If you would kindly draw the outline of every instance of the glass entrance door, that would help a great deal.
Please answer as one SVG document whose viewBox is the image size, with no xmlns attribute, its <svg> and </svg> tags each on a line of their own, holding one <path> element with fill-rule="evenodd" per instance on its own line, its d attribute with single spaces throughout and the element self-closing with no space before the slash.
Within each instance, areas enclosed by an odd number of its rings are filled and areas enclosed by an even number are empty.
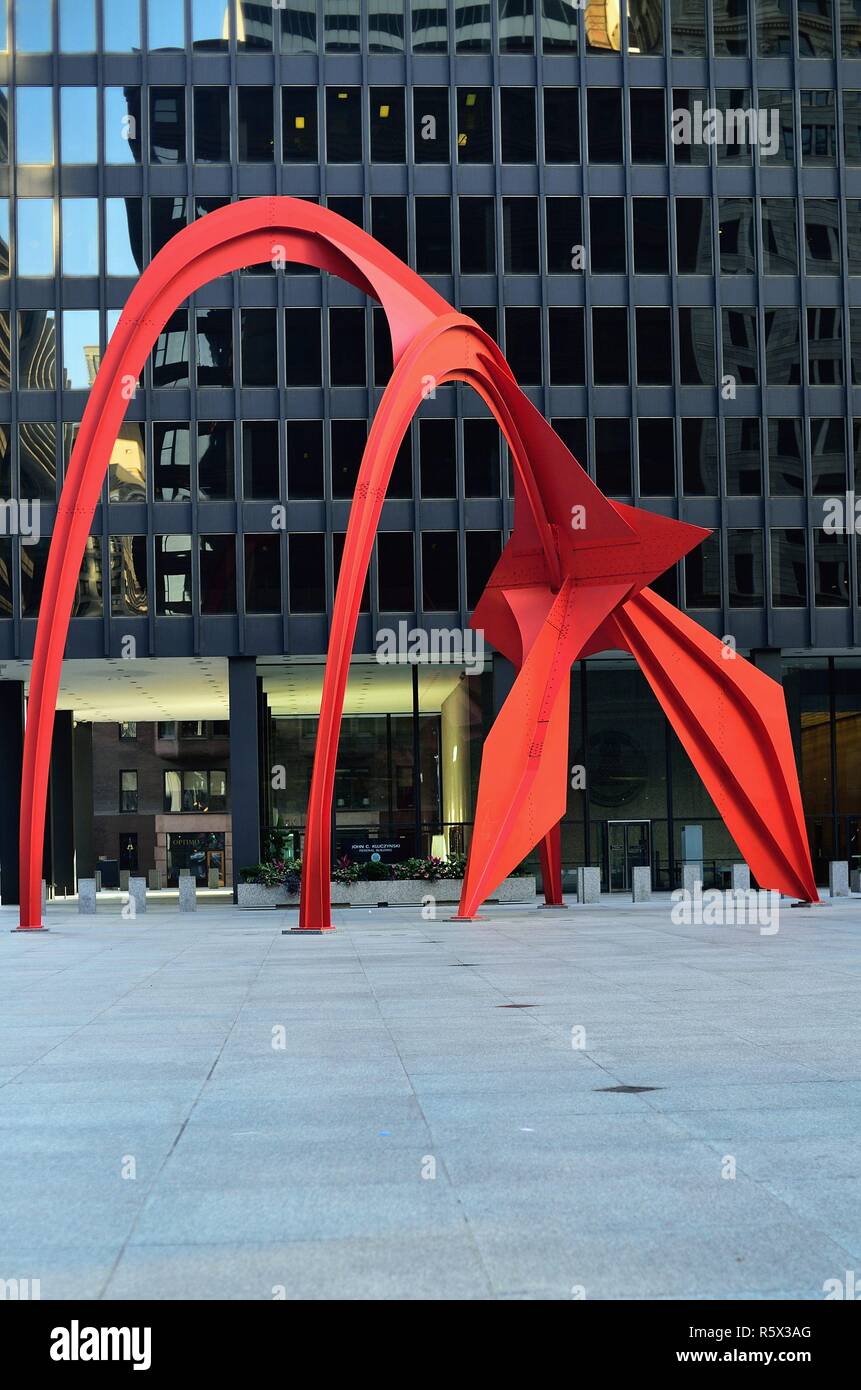
<svg viewBox="0 0 861 1390">
<path fill-rule="evenodd" d="M 608 879 L 610 892 L 632 892 L 632 868 L 650 865 L 650 821 L 607 821 Z"/>
</svg>

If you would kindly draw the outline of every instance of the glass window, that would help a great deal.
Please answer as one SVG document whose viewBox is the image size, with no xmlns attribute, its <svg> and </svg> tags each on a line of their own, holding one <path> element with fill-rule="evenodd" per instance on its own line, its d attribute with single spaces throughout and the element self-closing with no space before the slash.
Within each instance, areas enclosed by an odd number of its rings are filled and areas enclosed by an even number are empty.
<svg viewBox="0 0 861 1390">
<path fill-rule="evenodd" d="M 324 495 L 323 484 L 323 422 L 319 420 L 288 420 L 286 433 L 287 447 L 287 476 L 288 496 L 291 500 L 306 499 L 322 499 Z"/>
<path fill-rule="evenodd" d="M 639 487 L 641 496 L 674 496 L 676 491 L 675 468 L 674 421 L 669 418 L 645 418 L 641 416 L 638 420 L 638 451 Z"/>
<path fill-rule="evenodd" d="M 799 53 L 802 58 L 809 57 L 829 58 L 833 56 L 832 15 L 832 0 L 800 0 L 798 10 L 798 31 Z"/>
<path fill-rule="evenodd" d="M 97 276 L 99 271 L 98 200 L 94 198 L 65 198 L 61 200 L 62 251 L 62 272 L 68 276 Z"/>
<path fill-rule="evenodd" d="M 65 87 L 60 88 L 61 155 L 62 164 L 94 164 L 97 159 L 97 116 L 96 89 L 92 87 Z"/>
<path fill-rule="evenodd" d="M 685 586 L 687 607 L 695 609 L 720 609 L 721 600 L 720 533 L 714 532 L 684 558 Z"/>
<path fill-rule="evenodd" d="M 455 44 L 457 52 L 489 52 L 491 31 L 490 0 L 485 3 L 475 3 L 471 0 L 454 0 L 455 10 Z"/>
<path fill-rule="evenodd" d="M 58 0 L 60 45 L 61 52 L 74 53 L 93 53 L 96 47 L 95 28 L 95 0 Z"/>
<path fill-rule="evenodd" d="M 100 358 L 99 335 L 99 310 L 64 310 L 62 318 L 63 338 L 63 362 L 64 384 L 68 389 L 89 389 L 94 379 Z"/>
<path fill-rule="evenodd" d="M 9 163 L 9 87 L 0 85 L 0 164 L 5 165 Z M 0 0 L 0 6 L 2 6 L 2 0 Z"/>
<path fill-rule="evenodd" d="M 836 93 L 832 90 L 812 90 L 802 89 L 801 94 L 801 141 L 802 157 L 804 165 L 834 165 L 836 161 L 837 138 L 836 121 Z"/>
<path fill-rule="evenodd" d="M 231 500 L 235 495 L 234 468 L 234 421 L 197 421 L 198 494 L 199 500 Z"/>
<path fill-rule="evenodd" d="M 812 418 L 810 422 L 811 446 L 812 485 L 814 495 L 843 496 L 848 488 L 845 419 L 839 418 Z"/>
<path fill-rule="evenodd" d="M 290 5 L 281 11 L 280 19 L 281 27 L 281 37 L 280 44 L 282 53 L 317 53 L 317 0 L 291 0 Z"/>
<path fill-rule="evenodd" d="M 361 32 L 361 0 L 323 0 L 324 8 L 324 27 L 326 52 L 358 52 L 360 48 Z"/>
<path fill-rule="evenodd" d="M 854 198 L 844 199 L 847 222 L 847 245 L 849 274 L 854 276 L 861 274 L 861 200 Z"/>
<path fill-rule="evenodd" d="M 185 112 L 185 89 L 180 87 L 155 87 L 150 89 L 150 160 L 154 163 L 176 164 L 186 162 Z"/>
<path fill-rule="evenodd" d="M 660 197 L 633 197 L 633 208 L 634 271 L 638 274 L 669 274 L 668 199 Z"/>
<path fill-rule="evenodd" d="M 109 499 L 113 502 L 146 502 L 146 472 L 145 425 L 141 422 L 127 422 L 119 427 L 118 435 L 111 452 L 108 474 L 109 480 Z"/>
<path fill-rule="evenodd" d="M 711 201 L 701 197 L 677 197 L 675 203 L 678 273 L 683 274 L 713 274 L 711 219 Z"/>
<path fill-rule="evenodd" d="M 462 87 L 457 89 L 457 154 L 459 163 L 491 163 L 493 159 L 493 93 L 491 88 L 468 88 Z"/>
<path fill-rule="evenodd" d="M 110 535 L 111 611 L 115 617 L 145 617 L 147 612 L 146 583 L 147 572 L 145 535 Z"/>
<path fill-rule="evenodd" d="M 246 386 L 276 386 L 278 382 L 278 357 L 275 309 L 242 309 L 241 314 L 241 350 L 242 384 Z"/>
<path fill-rule="evenodd" d="M 20 53 L 49 53 L 52 48 L 51 0 L 15 0 L 15 50 Z"/>
<path fill-rule="evenodd" d="M 544 53 L 576 53 L 578 46 L 577 8 L 570 5 L 569 0 L 542 0 L 542 45 Z"/>
<path fill-rule="evenodd" d="M 631 150 L 632 162 L 636 164 L 665 164 L 667 160 L 666 139 L 665 95 L 663 89 L 633 88 L 630 92 Z"/>
<path fill-rule="evenodd" d="M 501 155 L 503 163 L 535 164 L 536 160 L 536 93 L 533 87 L 503 87 L 500 92 L 501 112 Z"/>
<path fill-rule="evenodd" d="M 623 197 L 589 197 L 590 247 L 589 269 L 593 274 L 606 273 L 625 273 L 626 267 L 625 201 Z"/>
<path fill-rule="evenodd" d="M 758 112 L 752 107 L 751 92 L 747 89 L 718 89 L 715 93 L 716 107 L 722 118 L 717 129 L 718 138 L 715 142 L 718 162 L 722 164 L 751 165 L 753 141 L 758 137 Z"/>
<path fill-rule="evenodd" d="M 54 275 L 54 238 L 53 203 L 50 198 L 25 198 L 17 199 L 17 271 L 21 277 L 40 277 Z"/>
<path fill-rule="evenodd" d="M 53 91 L 48 87 L 23 87 L 16 88 L 16 160 L 19 165 L 52 165 L 54 161 L 54 138 Z"/>
<path fill-rule="evenodd" d="M 6 346 L 6 351 L 0 355 L 0 391 L 7 392 L 11 389 L 11 320 L 8 311 L 0 311 L 0 339 Z M 8 432 L 0 428 L 0 498 L 8 498 L 11 490 L 11 480 L 8 441 Z"/>
<path fill-rule="evenodd" d="M 19 424 L 18 433 L 20 488 L 22 498 L 53 502 L 56 494 L 56 425 L 52 422 L 29 422 Z M 29 551 L 33 547 L 25 547 Z"/>
<path fill-rule="evenodd" d="M 798 310 L 792 306 L 765 310 L 766 376 L 768 385 L 800 385 L 801 375 L 800 327 Z"/>
<path fill-rule="evenodd" d="M 703 138 L 703 112 L 710 107 L 709 94 L 703 89 L 674 88 L 672 96 L 673 103 L 671 136 L 674 163 L 678 165 L 708 165 L 710 147 Z"/>
<path fill-rule="evenodd" d="M 138 809 L 138 774 L 136 770 L 122 770 L 120 774 L 120 800 L 119 809 L 121 813 L 136 813 Z"/>
<path fill-rule="evenodd" d="M 707 37 L 705 7 L 705 0 L 670 0 L 671 26 L 671 51 L 673 55 L 689 57 L 704 57 L 707 53 Z"/>
<path fill-rule="evenodd" d="M 107 274 L 111 276 L 137 277 L 144 266 L 142 216 L 142 200 L 138 197 L 127 198 L 109 198 L 105 200 Z"/>
<path fill-rule="evenodd" d="M 628 312 L 626 308 L 602 308 L 592 308 L 592 342 L 593 378 L 595 385 L 629 385 L 628 348 Z"/>
<path fill-rule="evenodd" d="M 447 197 L 417 198 L 415 203 L 416 217 L 416 268 L 420 274 L 452 274 L 452 264 L 451 200 Z"/>
<path fill-rule="evenodd" d="M 10 266 L 10 204 L 8 198 L 0 198 L 0 279 L 8 278 Z"/>
<path fill-rule="evenodd" d="M 585 385 L 584 309 L 577 307 L 549 307 L 548 314 L 550 366 L 550 382 L 554 385 Z"/>
<path fill-rule="evenodd" d="M 153 424 L 154 495 L 155 501 L 185 501 L 191 499 L 190 429 L 186 424 L 165 423 L 160 421 Z"/>
<path fill-rule="evenodd" d="M 769 489 L 771 494 L 777 496 L 781 495 L 798 496 L 804 493 L 804 461 L 803 450 L 804 422 L 797 418 L 771 418 L 768 422 L 768 447 Z"/>
<path fill-rule="evenodd" d="M 587 122 L 589 159 L 592 164 L 621 164 L 623 159 L 622 96 L 621 89 L 592 87 L 587 89 Z"/>
<path fill-rule="evenodd" d="M 748 51 L 748 0 L 713 0 L 714 51 L 717 55 L 726 56 L 746 55 Z"/>
<path fill-rule="evenodd" d="M 177 4 L 176 0 L 147 0 L 149 50 L 171 50 L 184 48 L 185 44 L 184 4 Z"/>
<path fill-rule="evenodd" d="M 268 87 L 239 87 L 238 92 L 238 116 L 239 160 L 243 163 L 271 163 L 274 159 L 274 125 L 273 90 Z"/>
<path fill-rule="evenodd" d="M 425 53 L 446 53 L 448 49 L 447 5 L 445 0 L 415 0 L 411 7 L 412 25 L 412 47 L 414 52 Z"/>
<path fill-rule="evenodd" d="M 752 274 L 756 272 L 754 212 L 754 202 L 752 198 L 734 197 L 718 199 L 718 230 L 721 273 L 727 275 Z"/>
<path fill-rule="evenodd" d="M 79 574 L 73 606 L 72 616 L 78 618 L 103 617 L 102 569 L 101 560 L 101 538 L 91 536 L 87 540 Z"/>
<path fill-rule="evenodd" d="M 821 307 L 807 309 L 808 379 L 810 385 L 843 385 L 843 350 L 842 309 Z"/>
<path fill-rule="evenodd" d="M 579 92 L 577 88 L 563 88 L 545 87 L 543 91 L 545 162 L 559 164 L 578 163 L 580 159 L 580 138 Z"/>
<path fill-rule="evenodd" d="M 534 0 L 497 0 L 498 8 L 498 43 L 500 52 L 525 53 L 534 53 L 535 39 L 535 27 Z"/>
<path fill-rule="evenodd" d="M 236 612 L 236 537 L 230 534 L 200 535 L 199 540 L 200 587 L 200 612 L 205 615 L 231 614 Z"/>
<path fill-rule="evenodd" d="M 404 51 L 404 0 L 368 0 L 368 35 L 369 51 L 373 53 L 398 53 Z"/>
<path fill-rule="evenodd" d="M 367 438 L 367 426 L 364 420 L 335 419 L 331 423 L 331 450 L 332 496 L 337 499 L 352 499 L 355 492 L 361 461 Z"/>
<path fill-rule="evenodd" d="M 326 136 L 327 160 L 331 163 L 360 163 L 362 159 L 362 120 L 361 101 L 362 89 L 357 87 L 338 88 L 330 87 L 326 89 Z"/>
<path fill-rule="evenodd" d="M 325 573 L 325 539 L 323 534 L 292 532 L 288 540 L 289 607 L 290 613 L 321 613 L 326 611 Z"/>
<path fill-rule="evenodd" d="M 762 530 L 742 530 L 730 529 L 727 534 L 728 570 L 728 588 L 729 606 L 739 608 L 761 608 L 764 603 L 763 537 Z"/>
<path fill-rule="evenodd" d="M 756 385 L 758 380 L 757 329 L 757 311 L 752 308 L 725 309 L 721 310 L 722 328 L 722 374 L 731 376 L 736 384 Z"/>
<path fill-rule="evenodd" d="M 228 48 L 229 28 L 229 12 L 234 7 L 223 0 L 192 0 L 192 36 L 195 49 L 210 51 L 224 51 Z"/>
<path fill-rule="evenodd" d="M 179 309 L 172 315 L 161 331 L 151 354 L 152 386 L 159 389 L 190 386 L 190 351 L 188 317 L 188 309 Z"/>
<path fill-rule="evenodd" d="M 759 418 L 726 417 L 724 421 L 725 455 L 726 461 L 726 488 L 728 496 L 762 496 L 761 430 Z"/>
<path fill-rule="evenodd" d="M 673 380 L 672 365 L 672 346 L 671 309 L 667 307 L 652 307 L 638 306 L 635 310 L 637 381 L 639 385 L 671 385 Z M 619 359 L 625 358 L 625 373 L 624 384 L 627 384 L 627 313 L 623 310 L 624 318 L 618 321 L 618 329 L 625 335 L 615 346 L 615 351 Z M 596 338 L 599 326 L 593 318 L 593 334 Z"/>
<path fill-rule="evenodd" d="M 628 0 L 628 52 L 635 54 L 663 54 L 663 0 Z"/>
<path fill-rule="evenodd" d="M 18 311 L 18 382 L 20 390 L 54 390 L 56 385 L 55 367 L 56 359 L 56 345 L 55 314 L 53 310 Z"/>
<path fill-rule="evenodd" d="M 283 155 L 284 162 L 315 162 L 318 157 L 318 136 L 317 93 L 315 88 L 285 87 L 282 91 Z"/>
<path fill-rule="evenodd" d="M 485 531 L 469 530 L 465 536 L 466 563 L 467 607 L 472 610 L 476 607 L 481 597 L 501 554 L 501 537 L 499 531 Z"/>
<path fill-rule="evenodd" d="M 406 135 L 404 90 L 400 88 L 371 87 L 369 95 L 370 111 L 370 139 L 372 163 L 404 163 L 406 159 Z"/>
<path fill-rule="evenodd" d="M 547 269 L 550 274 L 584 273 L 585 269 L 585 249 L 583 245 L 582 206 L 580 197 L 547 197 L 546 204 Z"/>
<path fill-rule="evenodd" d="M 139 51 L 141 47 L 140 18 L 137 5 L 126 0 L 102 0 L 103 28 L 103 50 L 108 53 L 129 53 Z"/>
<path fill-rule="evenodd" d="M 271 0 L 236 0 L 237 48 L 241 51 L 271 51 L 273 47 L 273 33 L 278 4 L 272 4 Z M 287 5 L 279 7 L 284 11 Z"/>
<path fill-rule="evenodd" d="M 281 557 L 280 538 L 277 532 L 260 534 L 246 534 L 244 538 L 245 607 L 248 614 L 280 613 L 282 609 L 281 594 Z"/>
<path fill-rule="evenodd" d="M 422 607 L 425 612 L 445 611 L 453 612 L 460 609 L 459 581 L 458 537 L 457 532 L 423 531 L 421 538 L 422 576 Z"/>
<path fill-rule="evenodd" d="M 232 311 L 228 309 L 210 309 L 195 311 L 196 333 L 197 379 L 199 386 L 233 386 L 233 354 Z"/>
<path fill-rule="evenodd" d="M 762 164 L 788 165 L 793 163 L 795 156 L 795 112 L 794 93 L 790 90 L 767 89 L 759 88 L 759 110 L 765 113 L 767 139 L 759 144 L 759 159 Z"/>
<path fill-rule="evenodd" d="M 792 32 L 792 9 L 791 0 L 759 0 L 755 7 L 757 52 L 759 56 L 791 56 L 793 51 Z"/>
<path fill-rule="evenodd" d="M 449 145 L 449 119 L 448 90 L 444 88 L 425 88 L 414 88 L 413 97 L 413 131 L 414 157 L 416 163 L 448 163 L 450 158 Z"/>
<path fill-rule="evenodd" d="M 464 496 L 469 497 L 498 497 L 500 493 L 501 438 L 498 424 L 493 417 L 466 418 L 463 423 L 464 483 Z M 450 422 L 439 421 L 438 425 L 445 425 Z"/>
<path fill-rule="evenodd" d="M 814 603 L 819 607 L 849 607 L 850 601 L 848 537 L 825 532 L 820 528 L 816 528 L 813 533 Z"/>
<path fill-rule="evenodd" d="M 542 381 L 541 312 L 540 308 L 522 307 L 505 307 L 505 351 L 507 359 L 516 379 L 521 386 L 540 385 Z"/>
<path fill-rule="evenodd" d="M 105 159 L 108 164 L 133 164 L 139 162 L 141 155 L 140 137 L 141 99 L 140 88 L 106 87 L 104 91 L 104 125 Z"/>
<path fill-rule="evenodd" d="M 329 309 L 330 381 L 332 386 L 363 386 L 366 382 L 365 308 L 334 307 Z"/>
<path fill-rule="evenodd" d="M 415 608 L 414 559 L 413 533 L 381 531 L 377 536 L 379 610 L 387 612 L 412 612 Z"/>
<path fill-rule="evenodd" d="M 804 198 L 804 211 L 806 256 L 806 270 L 809 275 L 840 274 L 840 261 L 839 205 L 837 199 L 821 198 Z"/>
<path fill-rule="evenodd" d="M 456 472 L 456 423 L 454 419 L 422 418 L 419 422 L 420 493 L 422 498 L 453 498 L 457 495 Z M 464 421 L 464 427 L 472 422 Z"/>
<path fill-rule="evenodd" d="M 630 420 L 626 417 L 595 419 L 595 475 L 599 488 L 608 496 L 630 496 L 632 492 L 632 473 Z"/>
<path fill-rule="evenodd" d="M 50 538 L 43 537 L 38 543 L 21 548 L 21 609 L 22 617 L 37 617 L 44 583 Z"/>
<path fill-rule="evenodd" d="M 503 199 L 503 225 L 504 269 L 506 273 L 537 274 L 539 270 L 538 223 L 538 202 L 537 198 L 507 197 Z"/>
<path fill-rule="evenodd" d="M 844 124 L 844 157 L 847 164 L 854 166 L 861 164 L 861 90 L 844 89 L 843 96 Z M 859 31 L 861 31 L 861 7 L 859 7 Z"/>
<path fill-rule="evenodd" d="M 683 418 L 681 424 L 683 491 L 687 496 L 716 496 L 718 492 L 718 461 L 716 420 L 708 418 Z"/>
<path fill-rule="evenodd" d="M 457 200 L 460 236 L 460 269 L 463 274 L 493 273 L 496 267 L 494 202 L 492 198 L 462 197 Z"/>
<path fill-rule="evenodd" d="M 170 534 L 155 536 L 155 566 L 156 610 L 157 616 L 177 616 L 190 615 L 192 607 L 191 598 L 192 576 L 192 539 L 190 535 Z"/>
<path fill-rule="evenodd" d="M 807 602 L 807 561 L 805 532 L 799 528 L 773 528 L 770 535 L 771 563 L 772 603 L 774 607 L 805 607 Z"/>
<path fill-rule="evenodd" d="M 715 358 L 714 313 L 711 307 L 689 307 L 681 306 L 677 308 L 680 385 L 715 385 Z"/>
<path fill-rule="evenodd" d="M 286 381 L 288 386 L 322 386 L 321 325 L 321 310 L 317 308 L 289 308 L 285 311 L 286 317 Z"/>
<path fill-rule="evenodd" d="M 279 422 L 274 420 L 256 420 L 242 422 L 242 463 L 243 497 L 248 500 L 276 500 L 281 496 L 280 478 Z"/>
<path fill-rule="evenodd" d="M 195 87 L 193 93 L 194 137 L 194 159 L 197 164 L 209 164 L 226 163 L 230 162 L 230 134 L 229 89 L 225 87 Z"/>
<path fill-rule="evenodd" d="M 763 269 L 765 274 L 797 275 L 798 271 L 798 251 L 796 217 L 797 205 L 795 198 L 761 198 Z"/>
</svg>

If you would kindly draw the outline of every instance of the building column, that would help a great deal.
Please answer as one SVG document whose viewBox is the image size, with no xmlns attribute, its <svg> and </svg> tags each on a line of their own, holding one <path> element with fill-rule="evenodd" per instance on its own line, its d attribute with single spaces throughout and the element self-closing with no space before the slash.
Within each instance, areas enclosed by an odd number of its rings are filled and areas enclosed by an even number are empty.
<svg viewBox="0 0 861 1390">
<path fill-rule="evenodd" d="M 92 723 L 82 722 L 74 725 L 73 738 L 74 785 L 74 839 L 76 874 L 78 878 L 95 876 L 95 861 L 93 827 L 93 770 Z"/>
<path fill-rule="evenodd" d="M 19 864 L 20 792 L 22 777 L 22 763 L 24 728 L 24 683 L 17 681 L 1 681 L 0 686 L 0 767 L 3 771 L 5 793 L 0 798 L 0 899 L 3 905 L 17 905 L 20 901 Z"/>
<path fill-rule="evenodd" d="M 259 736 L 258 732 L 259 712 L 256 660 L 253 656 L 229 659 L 230 804 L 232 821 L 233 893 L 236 902 L 239 869 L 258 863 L 261 853 Z"/>
<path fill-rule="evenodd" d="M 51 869 L 55 894 L 70 896 L 76 892 L 75 872 L 74 760 L 73 743 L 73 713 L 69 711 L 56 711 L 52 745 L 50 781 L 51 823 Z"/>
</svg>

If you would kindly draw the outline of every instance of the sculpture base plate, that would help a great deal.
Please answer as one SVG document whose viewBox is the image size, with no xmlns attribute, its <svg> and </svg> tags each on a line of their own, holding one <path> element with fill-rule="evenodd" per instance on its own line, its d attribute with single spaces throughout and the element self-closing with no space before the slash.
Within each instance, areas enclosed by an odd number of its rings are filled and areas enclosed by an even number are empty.
<svg viewBox="0 0 861 1390">
<path fill-rule="evenodd" d="M 825 900 L 821 899 L 815 903 L 801 900 L 792 902 L 788 905 L 793 909 L 800 908 L 829 908 L 833 906 L 833 900 Z"/>
<path fill-rule="evenodd" d="M 17 927 L 10 930 L 12 934 L 20 933 L 21 934 L 39 934 L 48 932 L 51 930 L 43 925 L 39 927 Z"/>
<path fill-rule="evenodd" d="M 335 931 L 334 927 L 326 929 L 319 928 L 317 929 L 294 927 L 287 929 L 282 929 L 281 935 L 295 935 L 300 936 L 323 935 Z"/>
</svg>

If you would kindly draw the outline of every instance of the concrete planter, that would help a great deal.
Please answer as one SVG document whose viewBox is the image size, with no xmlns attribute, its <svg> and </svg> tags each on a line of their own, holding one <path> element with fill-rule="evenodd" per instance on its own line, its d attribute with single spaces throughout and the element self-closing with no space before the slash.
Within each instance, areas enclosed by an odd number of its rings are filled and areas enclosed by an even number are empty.
<svg viewBox="0 0 861 1390">
<path fill-rule="evenodd" d="M 459 879 L 428 881 L 427 880 L 385 880 L 347 884 L 332 881 L 330 888 L 333 907 L 353 906 L 360 907 L 375 907 L 382 903 L 391 906 L 420 906 L 426 897 L 431 896 L 439 903 L 458 903 L 464 882 Z M 238 905 L 243 908 L 297 907 L 299 900 L 298 895 L 289 895 L 283 886 L 271 887 L 255 884 L 239 884 L 238 889 Z M 535 897 L 536 887 L 534 876 L 506 878 L 489 901 L 503 903 L 523 903 L 531 901 Z"/>
</svg>

